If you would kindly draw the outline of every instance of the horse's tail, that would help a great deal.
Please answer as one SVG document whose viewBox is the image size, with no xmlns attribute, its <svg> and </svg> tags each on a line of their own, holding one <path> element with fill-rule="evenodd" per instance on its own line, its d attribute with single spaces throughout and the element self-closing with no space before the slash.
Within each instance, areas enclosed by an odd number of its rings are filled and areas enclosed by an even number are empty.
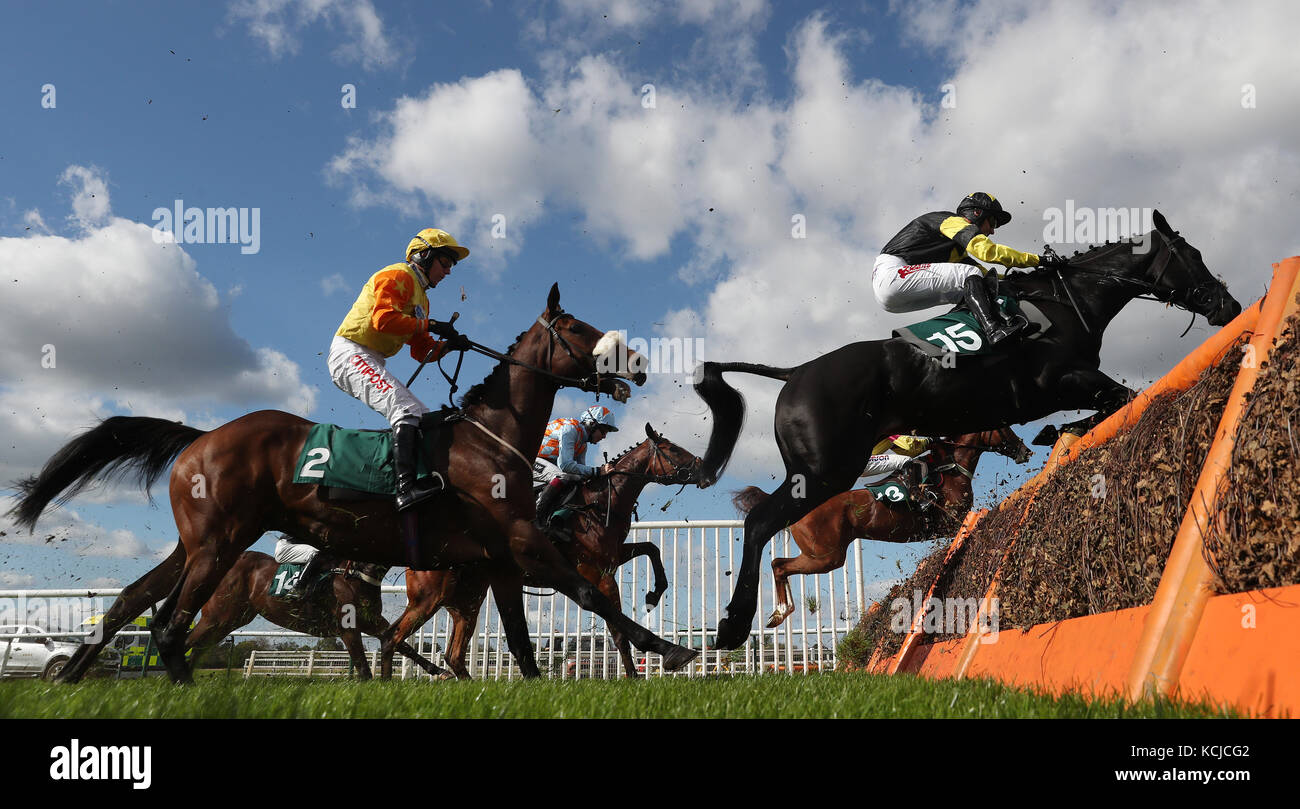
<svg viewBox="0 0 1300 809">
<path fill-rule="evenodd" d="M 95 479 L 120 479 L 133 472 L 135 481 L 147 491 L 168 467 L 179 453 L 205 432 L 197 428 L 157 418 L 116 416 L 106 419 L 90 430 L 69 442 L 52 457 L 38 474 L 15 482 L 14 487 L 19 491 L 17 504 L 7 512 L 17 526 L 32 531 L 38 518 L 49 503 L 57 497 L 60 504 L 68 501 Z"/>
<path fill-rule="evenodd" d="M 748 514 L 757 506 L 769 498 L 768 494 L 756 486 L 750 486 L 733 493 L 732 502 L 735 507 L 743 514 Z"/>
<path fill-rule="evenodd" d="M 781 368 L 749 363 L 727 363 L 705 362 L 702 366 L 702 379 L 695 384 L 694 388 L 711 410 L 713 417 L 713 428 L 702 466 L 699 486 L 704 489 L 715 483 L 729 461 L 738 439 L 744 420 L 744 397 L 722 379 L 722 372 L 737 371 L 759 375 L 784 381 L 788 381 L 795 368 Z"/>
</svg>

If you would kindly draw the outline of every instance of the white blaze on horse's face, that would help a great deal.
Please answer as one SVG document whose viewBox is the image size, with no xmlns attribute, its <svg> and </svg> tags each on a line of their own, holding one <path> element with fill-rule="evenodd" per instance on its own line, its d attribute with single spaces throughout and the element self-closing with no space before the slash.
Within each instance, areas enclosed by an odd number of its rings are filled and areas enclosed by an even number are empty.
<svg viewBox="0 0 1300 809">
<path fill-rule="evenodd" d="M 645 356 L 630 350 L 618 331 L 608 331 L 600 339 L 593 350 L 593 355 L 597 362 L 597 372 L 606 373 L 635 381 L 639 384 L 644 383 L 644 372 L 649 363 Z"/>
</svg>

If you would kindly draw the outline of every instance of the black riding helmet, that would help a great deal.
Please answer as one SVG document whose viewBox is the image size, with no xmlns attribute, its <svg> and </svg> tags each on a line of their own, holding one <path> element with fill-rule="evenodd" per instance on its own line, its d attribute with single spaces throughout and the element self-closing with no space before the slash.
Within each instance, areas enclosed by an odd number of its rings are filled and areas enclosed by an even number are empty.
<svg viewBox="0 0 1300 809">
<path fill-rule="evenodd" d="M 985 219 L 992 216 L 997 227 L 1001 227 L 1007 224 L 1012 218 L 1011 214 L 1004 211 L 996 198 L 989 194 L 982 192 L 974 192 L 963 199 L 956 208 L 956 213 L 978 225 Z"/>
</svg>

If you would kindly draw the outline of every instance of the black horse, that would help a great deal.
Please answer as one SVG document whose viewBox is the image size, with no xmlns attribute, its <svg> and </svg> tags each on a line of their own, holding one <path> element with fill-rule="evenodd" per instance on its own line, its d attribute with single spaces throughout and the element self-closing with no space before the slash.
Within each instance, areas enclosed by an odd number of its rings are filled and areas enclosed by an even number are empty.
<svg viewBox="0 0 1300 809">
<path fill-rule="evenodd" d="M 955 365 L 934 360 L 900 338 L 852 343 L 792 369 L 752 364 L 706 362 L 695 388 L 714 414 L 713 430 L 703 463 L 701 488 L 715 483 L 730 458 L 744 420 L 744 398 L 721 378 L 725 371 L 739 371 L 786 381 L 775 406 L 775 434 L 787 473 L 781 485 L 746 517 L 742 563 L 726 616 L 718 622 L 716 646 L 735 649 L 747 639 L 756 607 L 759 564 L 763 548 L 774 534 L 854 483 L 871 449 L 881 436 L 914 430 L 927 435 L 953 435 L 993 429 L 1008 423 L 1025 423 L 1063 410 L 1094 409 L 1098 412 L 1081 424 L 1086 428 L 1122 406 L 1134 393 L 1098 370 L 1102 331 L 1129 301 L 1143 295 L 1205 316 L 1213 326 L 1226 325 L 1242 308 L 1203 264 L 1202 256 L 1155 211 L 1155 231 L 1141 238 L 1096 247 L 1077 257 L 1060 273 L 1046 270 L 1013 275 L 1003 282 L 1017 299 L 1032 301 L 1053 324 L 1035 340 L 1014 340 L 990 354 L 959 358 Z"/>
</svg>

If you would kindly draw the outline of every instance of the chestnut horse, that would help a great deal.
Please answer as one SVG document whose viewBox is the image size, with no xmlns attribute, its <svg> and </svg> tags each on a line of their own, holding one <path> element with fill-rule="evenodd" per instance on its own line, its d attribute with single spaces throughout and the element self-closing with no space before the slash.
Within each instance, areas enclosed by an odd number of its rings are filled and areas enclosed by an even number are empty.
<svg viewBox="0 0 1300 809">
<path fill-rule="evenodd" d="M 702 460 L 661 436 L 646 423 L 647 439 L 613 459 L 610 473 L 583 481 L 567 508 L 574 512 L 572 538 L 556 544 L 583 577 L 593 584 L 615 605 L 622 604 L 614 571 L 637 556 L 648 556 L 654 569 L 655 585 L 645 598 L 648 609 L 656 606 L 668 586 L 658 547 L 651 542 L 625 543 L 638 497 L 647 484 L 684 485 L 696 482 Z M 487 581 L 471 566 L 454 571 L 407 571 L 408 606 L 382 639 L 381 677 L 390 678 L 393 646 L 411 635 L 444 605 L 454 618 L 445 661 L 453 674 L 462 679 L 470 678 L 464 659 L 487 588 Z M 611 634 L 628 677 L 639 677 L 626 635 L 611 627 Z"/>
<path fill-rule="evenodd" d="M 344 558 L 390 566 L 442 569 L 474 562 L 484 563 L 505 628 L 508 645 L 525 677 L 540 677 L 530 643 L 522 596 L 523 576 L 557 590 L 626 634 L 637 647 L 663 655 L 665 668 L 676 671 L 699 653 L 663 640 L 630 619 L 591 585 L 535 526 L 531 455 L 540 444 L 558 389 L 567 386 L 607 393 L 624 402 L 631 390 L 618 376 L 643 385 L 645 374 L 608 361 L 615 356 L 639 368 L 646 358 L 627 350 L 617 332 L 603 332 L 560 309 L 558 286 L 552 286 L 544 310 L 504 356 L 476 344 L 473 349 L 502 360 L 486 379 L 463 396 L 460 412 L 439 427 L 432 442 L 432 464 L 449 486 L 443 494 L 399 516 L 391 498 L 340 503 L 323 500 L 317 485 L 294 483 L 295 469 L 313 423 L 288 413 L 260 410 L 208 432 L 160 419 L 121 416 L 107 419 L 57 452 L 38 475 L 20 482 L 19 504 L 10 511 L 18 524 L 31 530 L 44 508 L 58 495 L 64 501 L 99 476 L 133 472 L 146 489 L 171 465 L 169 495 L 181 539 L 170 557 L 124 590 L 104 619 L 106 638 L 165 595 L 152 628 L 161 657 L 174 682 L 192 680 L 184 655 L 188 626 L 242 552 L 266 532 L 280 532 Z M 102 645 L 83 645 L 61 674 L 63 680 L 78 680 Z"/>
<path fill-rule="evenodd" d="M 952 441 L 941 440 L 934 443 L 928 462 L 930 479 L 937 475 L 939 482 L 925 486 L 938 496 L 938 501 L 922 512 L 877 500 L 868 489 L 853 490 L 831 498 L 790 528 L 791 535 L 801 552 L 798 557 L 772 559 L 777 604 L 767 623 L 768 628 L 778 627 L 793 611 L 789 577 L 795 574 L 820 574 L 840 568 L 845 562 L 848 550 L 857 538 L 893 542 L 914 542 L 951 534 L 957 530 L 973 503 L 972 479 L 981 455 L 990 450 L 1024 464 L 1032 453 L 1008 426 L 995 430 L 964 435 Z M 733 502 L 744 514 L 768 496 L 760 488 L 751 486 L 736 493 Z"/>
<path fill-rule="evenodd" d="M 362 643 L 361 633 L 378 636 L 390 626 L 382 614 L 380 583 L 388 568 L 384 566 L 343 562 L 328 573 L 328 586 L 315 587 L 306 600 L 271 596 L 270 587 L 279 565 L 271 555 L 253 551 L 243 553 L 203 608 L 198 622 L 186 639 L 186 647 L 194 650 L 192 661 L 198 661 L 204 651 L 218 644 L 234 631 L 246 625 L 259 615 L 279 626 L 317 637 L 339 637 L 344 644 L 359 678 L 365 681 L 373 677 Z M 444 671 L 426 660 L 407 644 L 401 643 L 396 649 L 436 677 Z"/>
</svg>

